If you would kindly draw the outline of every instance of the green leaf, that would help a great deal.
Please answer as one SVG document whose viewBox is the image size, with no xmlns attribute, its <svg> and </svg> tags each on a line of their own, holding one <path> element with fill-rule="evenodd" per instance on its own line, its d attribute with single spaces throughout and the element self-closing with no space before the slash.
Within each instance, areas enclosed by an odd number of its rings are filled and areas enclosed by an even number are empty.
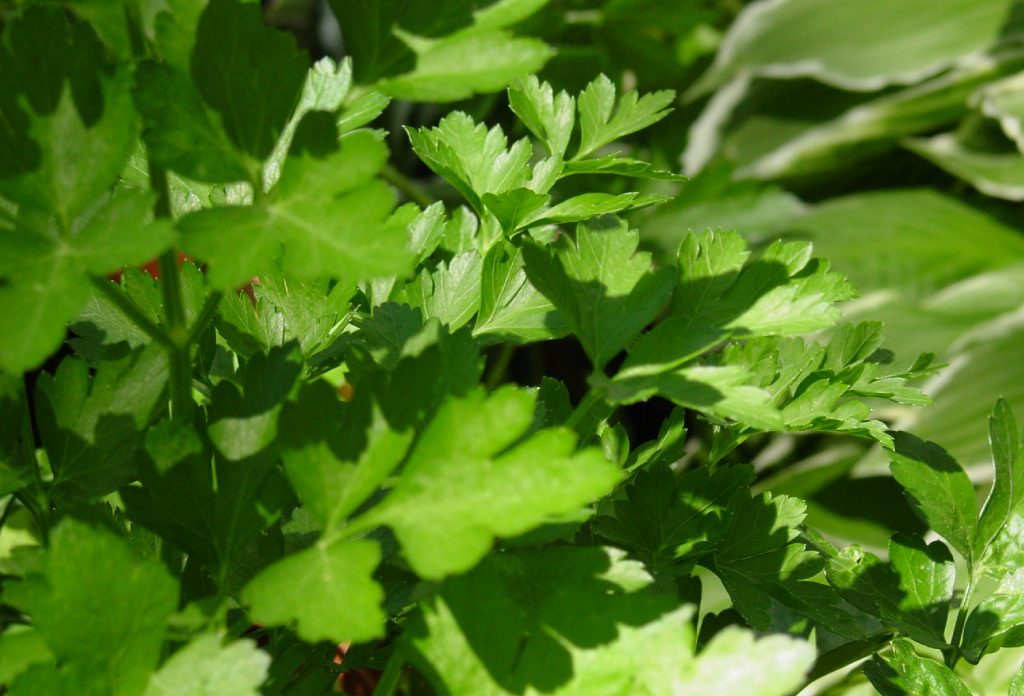
<svg viewBox="0 0 1024 696">
<path fill-rule="evenodd" d="M 378 81 L 378 89 L 395 97 L 411 101 L 448 102 L 461 100 L 479 93 L 497 92 L 517 78 L 539 71 L 555 52 L 541 40 L 514 36 L 504 30 L 483 28 L 462 31 L 428 44 L 424 47 L 413 46 L 417 53 L 415 68 L 410 72 Z"/>
<path fill-rule="evenodd" d="M 915 511 L 930 527 L 944 538 L 971 563 L 973 562 L 977 522 L 977 504 L 974 488 L 961 466 L 936 444 L 922 441 L 906 433 L 894 433 L 895 447 L 889 454 L 892 474 L 905 490 L 908 499 Z"/>
<path fill-rule="evenodd" d="M 668 399 L 677 405 L 697 410 L 716 419 L 732 419 L 757 430 L 770 431 L 784 429 L 783 415 L 771 404 L 771 393 L 754 385 L 754 376 L 743 367 L 731 365 L 719 366 L 697 365 L 679 368 L 673 371 L 654 375 L 608 379 L 596 374 L 590 378 L 591 385 L 604 391 L 607 399 L 613 403 L 633 403 L 658 395 Z"/>
<path fill-rule="evenodd" d="M 892 654 L 877 654 L 865 665 L 864 670 L 872 684 L 883 696 L 901 696 L 908 693 L 919 694 L 933 694 L 937 696 L 970 696 L 970 692 L 957 675 L 944 664 L 917 655 L 911 643 L 903 638 L 892 642 Z"/>
<path fill-rule="evenodd" d="M 839 319 L 839 310 L 835 303 L 850 298 L 854 293 L 842 276 L 830 271 L 827 264 L 811 258 L 811 246 L 797 242 L 771 244 L 759 258 L 749 263 L 745 242 L 735 233 L 709 233 L 688 235 L 679 249 L 679 272 L 670 314 L 635 345 L 619 373 L 623 378 L 669 370 L 690 360 L 729 336 L 798 335 L 830 327 Z"/>
<path fill-rule="evenodd" d="M 79 228 L 74 236 L 57 237 L 28 228 L 0 231 L 0 276 L 10 283 L 0 289 L 12 321 L 0 340 L 0 365 L 15 373 L 35 366 L 58 346 L 65 333 L 65 325 L 89 299 L 90 289 L 86 274 L 103 275 L 119 270 L 123 265 L 143 263 L 167 249 L 174 241 L 173 231 L 166 222 L 153 222 L 150 210 L 153 196 L 135 191 L 120 191 L 79 219 Z"/>
<path fill-rule="evenodd" d="M 913 616 L 929 630 L 921 637 L 909 632 L 909 636 L 933 647 L 945 648 L 944 638 L 949 611 L 951 606 L 956 576 L 955 564 L 947 547 L 939 540 L 926 545 L 921 540 L 896 534 L 889 545 L 889 559 L 899 579 L 899 609 L 906 614 Z M 926 637 L 932 640 L 921 640 Z"/>
<path fill-rule="evenodd" d="M 150 422 L 164 393 L 167 377 L 166 353 L 159 347 L 153 346 L 137 354 L 115 361 L 102 363 L 92 376 L 85 361 L 70 357 L 62 361 L 55 374 L 42 373 L 36 384 L 36 420 L 44 449 L 53 472 L 50 490 L 59 499 L 90 498 L 104 495 L 131 481 L 137 473 L 138 458 L 142 445 L 141 429 Z"/>
<path fill-rule="evenodd" d="M 576 509 L 611 491 L 621 474 L 594 449 L 575 452 L 575 436 L 563 428 L 541 430 L 521 442 L 533 419 L 534 394 L 512 388 L 503 388 L 486 397 L 480 389 L 445 403 L 418 440 L 394 488 L 382 503 L 361 518 L 362 524 L 386 524 L 395 532 L 412 567 L 421 576 L 432 580 L 469 569 L 487 553 L 496 537 L 515 536 Z"/>
<path fill-rule="evenodd" d="M 35 664 L 52 662 L 54 658 L 43 637 L 37 629 L 26 627 L 20 630 L 16 628 L 8 628 L 4 633 L 0 634 L 0 652 L 4 657 L 3 663 L 0 667 L 0 684 L 10 684 L 16 676 Z"/>
<path fill-rule="evenodd" d="M 138 557 L 125 543 L 108 532 L 95 529 L 68 518 L 53 529 L 41 576 L 32 576 L 5 591 L 5 599 L 29 614 L 35 627 L 57 659 L 60 671 L 72 678 L 87 677 L 94 685 L 102 683 L 105 694 L 140 694 L 159 659 L 167 619 L 177 606 L 177 587 L 160 563 Z"/>
<path fill-rule="evenodd" d="M 980 4 L 965 0 L 911 0 L 894 5 L 882 0 L 787 0 L 773 4 L 749 6 L 731 26 L 710 69 L 690 92 L 691 98 L 703 94 L 732 78 L 748 74 L 791 78 L 805 76 L 852 91 L 876 90 L 891 84 L 911 84 L 936 73 L 962 59 L 983 53 L 996 43 L 1012 3 L 1006 0 Z M 880 24 L 888 29 L 883 34 L 875 31 Z"/>
<path fill-rule="evenodd" d="M 958 139 L 954 134 L 945 133 L 928 138 L 907 140 L 904 144 L 907 148 L 951 174 L 967 182 L 979 191 L 990 196 L 1011 201 L 1024 201 L 1024 166 L 1020 153 L 1016 148 L 993 152 L 974 148 Z"/>
<path fill-rule="evenodd" d="M 989 435 L 995 472 L 995 476 L 992 487 L 982 508 L 979 520 L 975 553 L 981 558 L 985 549 L 1007 523 L 1024 498 L 1024 452 L 1021 448 L 1017 423 L 1010 405 L 1001 398 L 996 403 L 992 414 L 989 419 Z"/>
<path fill-rule="evenodd" d="M 383 165 L 387 155 L 385 146 L 370 132 L 358 132 L 344 138 L 339 145 L 327 144 L 326 150 L 308 154 L 302 150 L 288 157 L 279 181 L 264 203 L 253 207 L 226 207 L 206 209 L 187 215 L 179 221 L 185 249 L 210 264 L 208 278 L 214 287 L 226 290 L 241 286 L 252 276 L 271 268 L 273 259 L 283 250 L 282 263 L 285 273 L 305 280 L 327 276 L 353 281 L 403 274 L 411 262 L 405 229 L 383 223 L 394 205 L 394 194 L 375 174 Z M 332 140 L 335 127 L 331 118 L 321 111 L 306 116 L 310 134 Z M 303 126 L 296 137 L 302 143 Z"/>
<path fill-rule="evenodd" d="M 533 219 L 538 212 L 547 204 L 549 197 L 542 193 L 538 193 L 528 188 L 516 188 L 504 192 L 500 194 L 486 193 L 482 196 L 482 202 L 486 207 L 498 220 L 505 232 L 511 232 L 526 226 L 528 220 Z"/>
<path fill-rule="evenodd" d="M 484 211 L 482 197 L 487 193 L 498 194 L 525 186 L 529 172 L 527 166 L 532 155 L 532 147 L 528 139 L 521 139 L 507 149 L 507 138 L 499 125 L 488 130 L 485 125 L 475 123 L 471 117 L 459 110 L 445 116 L 435 128 L 405 129 L 415 152 L 429 167 L 456 188 L 480 216 Z"/>
<path fill-rule="evenodd" d="M 878 624 L 855 608 L 845 604 L 834 589 L 811 580 L 822 569 L 823 559 L 797 539 L 807 510 L 804 502 L 791 497 L 766 493 L 750 498 L 745 494 L 733 496 L 728 509 L 730 526 L 714 553 L 714 565 L 737 610 L 753 627 L 763 631 L 771 629 L 778 614 L 776 606 L 780 604 L 798 615 L 809 618 L 832 632 L 850 639 L 862 639 L 878 633 Z"/>
<path fill-rule="evenodd" d="M 246 585 L 242 593 L 242 602 L 249 606 L 253 621 L 274 625 L 294 625 L 299 636 L 310 643 L 327 640 L 337 643 L 344 641 L 364 641 L 383 636 L 386 615 L 380 606 L 385 594 L 372 576 L 380 559 L 380 548 L 376 542 L 363 539 L 330 541 L 323 539 L 306 549 L 288 556 L 265 569 Z"/>
<path fill-rule="evenodd" d="M 581 141 L 573 160 L 579 160 L 601 147 L 629 134 L 644 129 L 666 117 L 671 111 L 670 105 L 675 101 L 675 91 L 665 90 L 639 96 L 635 91 L 626 92 L 616 101 L 616 88 L 608 78 L 602 74 L 588 85 L 580 95 L 577 101 L 581 131 Z"/>
<path fill-rule="evenodd" d="M 876 616 L 887 626 L 925 645 L 941 650 L 949 647 L 945 639 L 945 617 L 949 609 L 949 604 L 938 606 L 914 596 L 913 591 L 918 581 L 911 576 L 916 560 L 916 571 L 922 576 L 920 586 L 928 596 L 945 591 L 946 575 L 952 575 L 952 568 L 945 565 L 945 560 L 936 561 L 921 548 L 920 553 L 902 554 L 900 574 L 872 553 L 863 551 L 857 546 L 850 546 L 829 558 L 826 568 L 827 579 L 845 600 L 862 610 Z M 945 559 L 949 551 L 937 552 L 933 554 Z M 938 626 L 938 616 L 942 614 L 942 625 Z"/>
<path fill-rule="evenodd" d="M 227 590 L 236 590 L 250 575 L 245 556 L 263 530 L 274 522 L 285 502 L 292 498 L 287 483 L 274 466 L 276 459 L 267 455 L 234 462 L 219 458 L 213 459 L 208 451 L 187 454 L 183 459 L 161 447 L 151 454 L 152 460 L 178 459 L 168 471 L 144 462 L 139 477 L 142 485 L 124 487 L 120 493 L 131 519 L 163 537 L 188 554 L 190 562 L 207 569 L 212 579 Z M 164 443 L 154 442 L 154 447 Z"/>
<path fill-rule="evenodd" d="M 1019 509 L 1007 522 L 991 543 L 975 571 L 975 582 L 977 586 L 986 588 L 987 594 L 969 614 L 964 627 L 962 650 L 964 657 L 972 663 L 977 663 L 984 654 L 994 652 L 1002 647 L 1017 646 L 1024 644 L 1024 595 L 1021 591 L 1024 575 L 1022 568 L 1024 557 L 1024 518 Z"/>
<path fill-rule="evenodd" d="M 583 221 L 604 215 L 642 208 L 665 202 L 667 197 L 650 194 L 644 195 L 634 192 L 615 195 L 604 193 L 587 193 L 565 200 L 546 210 L 539 210 L 526 217 L 523 226 L 529 226 L 545 224 L 560 224 Z"/>
<path fill-rule="evenodd" d="M 4 124 L 0 129 L 0 194 L 24 207 L 56 215 L 64 229 L 70 229 L 75 218 L 114 184 L 130 155 L 137 133 L 130 92 L 131 75 L 125 67 L 106 64 L 103 48 L 88 25 L 72 19 L 57 7 L 32 7 L 7 24 L 0 52 L 0 108 Z"/>
<path fill-rule="evenodd" d="M 500 242 L 491 247 L 484 258 L 482 272 L 480 306 L 472 334 L 494 340 L 527 342 L 560 337 L 568 332 L 569 328 L 551 302 L 537 290 L 527 277 L 522 250 L 506 242 Z"/>
<path fill-rule="evenodd" d="M 694 469 L 677 479 L 668 465 L 647 467 L 639 472 L 625 490 L 626 497 L 614 501 L 612 515 L 598 517 L 593 524 L 595 531 L 617 544 L 623 545 L 633 552 L 639 552 L 646 563 L 679 558 L 695 558 L 707 554 L 721 539 L 728 528 L 726 507 L 730 497 L 753 480 L 753 469 L 748 466 L 723 467 L 712 472 L 705 468 Z"/>
<path fill-rule="evenodd" d="M 596 368 L 600 369 L 626 346 L 663 308 L 671 291 L 671 277 L 667 271 L 651 272 L 650 254 L 637 252 L 638 232 L 628 229 L 625 222 L 612 218 L 603 218 L 578 225 L 574 236 L 563 235 L 546 248 L 529 242 L 523 250 L 528 278 L 558 309 L 568 322 Z"/>
<path fill-rule="evenodd" d="M 673 683 L 678 692 L 696 696 L 713 696 L 732 693 L 755 694 L 759 696 L 781 696 L 792 693 L 805 683 L 805 677 L 815 660 L 815 649 L 811 644 L 790 636 L 774 635 L 759 637 L 754 633 L 736 626 L 729 626 L 716 634 L 685 672 L 682 679 Z"/>
<path fill-rule="evenodd" d="M 286 473 L 293 488 L 312 516 L 327 533 L 338 529 L 346 518 L 371 496 L 404 457 L 412 438 L 412 433 L 392 430 L 378 412 L 368 412 L 367 397 L 357 393 L 353 402 L 346 404 L 339 399 L 335 390 L 323 381 L 317 381 L 303 386 L 295 400 L 286 405 L 281 415 L 282 453 Z"/>
<path fill-rule="evenodd" d="M 1010 685 L 1008 696 L 1024 696 L 1024 666 L 1022 666 L 1021 670 L 1015 675 Z"/>
<path fill-rule="evenodd" d="M 290 36 L 264 26 L 260 7 L 235 0 L 210 0 L 196 27 L 195 44 L 191 59 L 191 75 L 197 89 L 208 106 L 218 114 L 225 133 L 238 149 L 260 162 L 270 155 L 290 116 L 301 93 L 309 64 Z"/>
<path fill-rule="evenodd" d="M 509 106 L 516 115 L 537 139 L 541 141 L 551 156 L 563 156 L 567 148 L 575 120 L 575 99 L 563 91 L 555 94 L 550 84 L 540 81 L 534 74 L 514 83 L 508 90 Z"/>
<path fill-rule="evenodd" d="M 452 330 L 458 329 L 471 320 L 480 307 L 481 295 L 481 268 L 484 261 L 474 249 L 454 256 L 447 262 L 443 261 L 432 271 L 424 269 L 417 278 L 408 285 L 404 295 L 410 305 L 422 308 L 426 319 L 435 318 Z"/>
<path fill-rule="evenodd" d="M 238 640 L 223 646 L 221 637 L 211 634 L 205 634 L 191 641 L 172 655 L 152 677 L 143 696 L 171 696 L 175 694 L 186 693 L 198 696 L 257 696 L 260 692 L 259 687 L 266 677 L 271 657 L 258 649 L 251 640 Z"/>
<path fill-rule="evenodd" d="M 638 565 L 602 548 L 551 548 L 527 554 L 492 556 L 471 573 L 446 580 L 437 598 L 424 603 L 409 636 L 414 660 L 437 689 L 452 693 L 499 694 L 639 694 L 652 696 L 669 693 L 720 694 L 741 691 L 759 696 L 781 696 L 798 687 L 815 653 L 808 644 L 782 635 L 756 641 L 751 633 L 735 627 L 722 632 L 701 654 L 693 656 L 692 608 L 680 605 L 673 594 L 662 594 L 651 586 L 651 579 Z M 479 624 L 479 616 L 490 617 L 486 625 Z"/>
</svg>

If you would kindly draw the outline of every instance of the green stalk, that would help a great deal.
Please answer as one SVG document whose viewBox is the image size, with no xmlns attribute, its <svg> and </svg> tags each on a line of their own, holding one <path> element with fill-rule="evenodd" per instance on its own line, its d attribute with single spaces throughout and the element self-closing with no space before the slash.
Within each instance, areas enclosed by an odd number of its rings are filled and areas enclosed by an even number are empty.
<svg viewBox="0 0 1024 696">
<path fill-rule="evenodd" d="M 586 393 L 564 424 L 564 426 L 577 431 L 579 438 L 579 443 L 583 444 L 596 434 L 598 425 L 606 420 L 614 412 L 614 407 L 604 400 L 605 395 L 603 390 L 591 388 Z"/>
<path fill-rule="evenodd" d="M 213 317 L 222 297 L 222 293 L 215 291 L 209 295 L 191 327 L 187 339 L 188 346 L 194 345 L 199 339 Z"/>
<path fill-rule="evenodd" d="M 374 696 L 393 696 L 397 690 L 403 671 L 405 659 L 400 646 L 396 645 L 391 654 L 379 681 L 373 691 Z"/>
<path fill-rule="evenodd" d="M 22 450 L 22 457 L 24 465 L 30 469 L 33 480 L 33 494 L 26 494 L 19 498 L 33 517 L 38 527 L 44 543 L 48 543 L 49 529 L 49 502 L 43 482 L 36 454 L 34 430 L 29 405 L 27 388 L 23 379 L 20 386 L 20 394 L 22 418 L 20 443 Z"/>
<path fill-rule="evenodd" d="M 951 641 L 952 649 L 944 654 L 946 665 L 953 670 L 962 656 L 961 645 L 967 616 L 970 610 L 970 603 L 974 588 L 974 567 L 968 567 L 968 581 L 958 610 Z"/>
<path fill-rule="evenodd" d="M 501 384 L 507 374 L 508 368 L 514 353 L 515 348 L 514 344 L 509 343 L 505 343 L 501 345 L 488 372 L 485 382 L 485 388 L 489 391 L 491 391 Z"/>
<path fill-rule="evenodd" d="M 429 207 L 434 201 L 430 195 L 422 188 L 412 180 L 404 175 L 391 165 L 387 163 L 381 171 L 381 176 L 394 186 L 410 200 L 424 208 Z"/>
<path fill-rule="evenodd" d="M 171 409 L 172 419 L 188 419 L 194 405 L 191 392 L 192 368 L 189 338 L 190 334 L 185 315 L 176 250 L 172 249 L 161 255 L 159 262 L 161 277 L 160 283 L 169 340 L 168 351 Z M 171 212 L 166 169 L 150 162 L 149 166 L 150 186 L 158 194 L 153 213 L 159 218 L 171 218 Z"/>
</svg>

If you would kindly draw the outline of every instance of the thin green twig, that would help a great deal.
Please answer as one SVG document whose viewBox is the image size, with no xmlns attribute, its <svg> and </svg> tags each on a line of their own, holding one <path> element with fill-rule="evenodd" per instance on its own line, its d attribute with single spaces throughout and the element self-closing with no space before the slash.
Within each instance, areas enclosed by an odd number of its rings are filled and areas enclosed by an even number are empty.
<svg viewBox="0 0 1024 696">
<path fill-rule="evenodd" d="M 433 204 L 434 200 L 425 190 L 411 179 L 400 172 L 390 164 L 384 166 L 381 172 L 382 177 L 402 192 L 408 199 L 425 208 Z"/>
<path fill-rule="evenodd" d="M 373 692 L 375 696 L 393 696 L 397 689 L 402 675 L 405 662 L 403 653 L 400 646 L 396 645 L 391 654 L 383 672 Z"/>
</svg>

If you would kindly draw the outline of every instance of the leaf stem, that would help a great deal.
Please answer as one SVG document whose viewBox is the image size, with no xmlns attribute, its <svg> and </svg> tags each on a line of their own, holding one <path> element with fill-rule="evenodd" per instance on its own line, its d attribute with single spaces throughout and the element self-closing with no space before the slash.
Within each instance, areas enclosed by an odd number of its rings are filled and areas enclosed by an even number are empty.
<svg viewBox="0 0 1024 696">
<path fill-rule="evenodd" d="M 428 207 L 434 203 L 433 198 L 420 186 L 411 179 L 400 172 L 390 164 L 386 164 L 381 171 L 381 176 L 390 183 L 402 192 L 408 199 L 424 208 Z"/>
<path fill-rule="evenodd" d="M 494 358 L 487 375 L 485 382 L 485 387 L 487 391 L 491 391 L 501 384 L 506 375 L 515 350 L 515 345 L 511 343 L 503 343 Z"/>
<path fill-rule="evenodd" d="M 967 617 L 970 610 L 970 602 L 974 588 L 975 575 L 973 567 L 969 567 L 968 580 L 958 611 L 951 640 L 952 649 L 945 653 L 945 662 L 950 669 L 954 669 L 962 654 L 961 645 Z"/>
<path fill-rule="evenodd" d="M 591 387 L 585 394 L 563 425 L 578 432 L 580 445 L 586 442 L 596 433 L 598 425 L 609 417 L 614 409 L 611 405 L 604 401 L 605 391 Z"/>
<path fill-rule="evenodd" d="M 373 691 L 374 696 L 393 696 L 395 693 L 402 675 L 405 662 L 403 652 L 400 645 L 396 645 L 391 654 L 379 681 Z"/>
<path fill-rule="evenodd" d="M 117 306 L 120 311 L 134 324 L 156 342 L 166 347 L 172 346 L 169 336 L 162 328 L 142 312 L 138 305 L 117 288 L 113 282 L 104 278 L 94 276 L 91 280 L 93 285 L 104 297 Z"/>
<path fill-rule="evenodd" d="M 191 392 L 192 367 L 189 334 L 182 296 L 177 250 L 171 249 L 160 256 L 159 263 L 161 278 L 160 282 L 169 341 L 166 345 L 168 351 L 171 409 L 172 419 L 187 419 L 194 405 Z M 150 187 L 158 194 L 153 213 L 159 218 L 171 218 L 170 199 L 166 169 L 151 162 L 149 166 Z"/>
<path fill-rule="evenodd" d="M 24 463 L 30 470 L 33 479 L 34 495 L 26 495 L 20 498 L 35 520 L 45 545 L 48 541 L 49 531 L 49 503 L 36 456 L 35 435 L 33 427 L 32 416 L 29 409 L 28 390 L 23 379 L 20 386 L 20 395 L 22 416 L 20 441 Z"/>
</svg>

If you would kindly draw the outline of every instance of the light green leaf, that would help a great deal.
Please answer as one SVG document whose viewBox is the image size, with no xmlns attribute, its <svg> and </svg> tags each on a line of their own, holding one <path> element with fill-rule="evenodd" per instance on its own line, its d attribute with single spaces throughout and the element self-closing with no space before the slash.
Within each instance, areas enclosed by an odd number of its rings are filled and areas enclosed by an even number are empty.
<svg viewBox="0 0 1024 696">
<path fill-rule="evenodd" d="M 883 696 L 901 696 L 905 694 L 927 694 L 937 696 L 971 696 L 970 692 L 957 675 L 944 664 L 916 654 L 912 643 L 904 639 L 899 639 L 892 642 L 892 654 L 876 654 L 871 661 L 865 664 L 864 670 L 872 684 Z"/>
<path fill-rule="evenodd" d="M 917 514 L 935 531 L 945 539 L 970 562 L 973 562 L 978 511 L 974 488 L 961 466 L 936 444 L 922 441 L 906 433 L 896 433 L 894 450 L 889 453 L 892 474 L 904 489 L 909 501 Z"/>
<path fill-rule="evenodd" d="M 992 414 L 989 419 L 989 437 L 995 471 L 993 485 L 983 506 L 978 524 L 978 532 L 976 540 L 976 553 L 980 558 L 988 545 L 999 533 L 1019 507 L 1024 497 L 1024 452 L 1021 448 L 1017 423 L 1010 405 L 1001 398 L 996 403 Z"/>
<path fill-rule="evenodd" d="M 483 260 L 474 249 L 457 255 L 446 262 L 442 262 L 432 271 L 425 269 L 406 289 L 406 298 L 411 306 L 423 308 L 425 318 L 435 318 L 454 331 L 470 321 L 480 307 L 481 297 L 481 269 Z"/>
<path fill-rule="evenodd" d="M 947 285 L 983 271 L 998 269 L 1024 259 L 1024 240 L 1015 229 L 958 199 L 931 189 L 898 189 L 833 198 L 815 207 L 794 225 L 800 232 L 810 235 L 817 253 L 830 260 L 837 270 L 847 275 L 857 288 L 866 294 L 885 288 L 895 288 L 913 299 L 923 299 Z M 863 231 L 869 226 L 885 238 L 888 252 L 883 255 L 875 253 L 863 241 Z M 912 217 L 905 214 L 908 208 L 916 211 Z"/>
<path fill-rule="evenodd" d="M 1024 696 L 1024 666 L 1023 666 L 1014 677 L 1010 685 L 1008 696 Z"/>
<path fill-rule="evenodd" d="M 1024 151 L 1024 88 L 1024 73 L 1017 73 L 986 85 L 977 96 L 978 106 L 983 114 L 998 121 L 1005 135 L 1017 145 L 1018 149 Z"/>
<path fill-rule="evenodd" d="M 965 658 L 975 664 L 986 653 L 994 652 L 1004 646 L 1018 646 L 1024 644 L 1024 550 L 1024 518 L 1019 509 L 1007 522 L 989 546 L 987 552 L 981 559 L 975 573 L 977 586 L 987 588 L 988 594 L 969 614 L 964 627 L 962 647 Z"/>
<path fill-rule="evenodd" d="M 616 102 L 616 88 L 608 78 L 602 74 L 588 85 L 580 95 L 577 101 L 581 131 L 581 141 L 573 160 L 579 160 L 596 150 L 624 136 L 643 129 L 661 120 L 671 112 L 670 105 L 675 101 L 675 92 L 669 89 L 639 96 L 635 91 L 625 92 Z"/>
<path fill-rule="evenodd" d="M 272 625 L 294 625 L 299 636 L 311 643 L 329 640 L 335 643 L 346 641 L 364 641 L 384 636 L 386 615 L 380 606 L 385 594 L 372 576 L 380 560 L 380 549 L 377 543 L 366 539 L 332 541 L 321 539 L 307 549 L 287 556 L 260 572 L 242 591 L 242 602 L 249 606 L 253 620 Z"/>
<path fill-rule="evenodd" d="M 522 226 L 531 226 L 545 224 L 560 224 L 583 221 L 605 215 L 652 206 L 667 201 L 668 197 L 651 194 L 642 195 L 636 192 L 631 192 L 616 195 L 596 192 L 578 195 L 561 202 L 546 210 L 539 210 L 526 217 Z"/>
<path fill-rule="evenodd" d="M 600 369 L 626 346 L 662 309 L 671 291 L 672 278 L 667 270 L 652 272 L 650 254 L 637 252 L 638 232 L 629 230 L 625 222 L 612 218 L 603 218 L 578 225 L 574 236 L 562 235 L 551 245 L 544 247 L 531 243 L 524 246 L 527 277 L 558 309 L 572 327 L 594 365 Z"/>
<path fill-rule="evenodd" d="M 1018 150 L 1002 152 L 990 152 L 973 149 L 958 140 L 955 135 L 946 133 L 926 139 L 908 140 L 904 144 L 907 148 L 957 177 L 964 180 L 983 193 L 994 197 L 1012 201 L 1024 201 L 1024 160 Z"/>
<path fill-rule="evenodd" d="M 500 194 L 486 193 L 482 196 L 482 202 L 486 207 L 498 220 L 506 232 L 511 232 L 520 228 L 527 226 L 527 221 L 534 217 L 549 200 L 547 195 L 533 191 L 529 188 L 516 188 L 504 192 Z"/>
<path fill-rule="evenodd" d="M 529 175 L 528 164 L 532 154 L 532 147 L 528 139 L 521 139 L 507 149 L 507 139 L 501 127 L 497 125 L 488 130 L 485 125 L 476 123 L 465 113 L 457 111 L 444 117 L 436 127 L 429 129 L 405 129 L 417 155 L 433 170 L 445 179 L 461 193 L 480 216 L 485 210 L 480 198 L 487 193 L 499 194 L 514 189 L 525 187 Z"/>
<path fill-rule="evenodd" d="M 33 665 L 39 663 L 47 663 L 53 661 L 53 655 L 39 631 L 30 627 L 9 627 L 0 636 L 0 653 L 5 657 L 0 667 L 0 684 L 10 684 L 15 677 Z"/>
<path fill-rule="evenodd" d="M 507 386 L 486 397 L 478 388 L 463 398 L 446 401 L 420 437 L 390 495 L 357 522 L 366 525 L 386 524 L 392 528 L 414 570 L 423 578 L 434 579 L 468 570 L 486 554 L 496 537 L 515 536 L 576 509 L 609 492 L 622 475 L 594 449 L 575 452 L 575 436 L 564 428 L 542 430 L 513 446 L 527 431 L 533 419 L 534 394 Z"/>
<path fill-rule="evenodd" d="M 563 91 L 555 94 L 550 84 L 540 81 L 534 74 L 518 81 L 508 88 L 509 106 L 516 115 L 538 140 L 542 142 L 551 156 L 561 156 L 565 154 L 575 121 L 575 99 Z"/>
<path fill-rule="evenodd" d="M 489 250 L 483 261 L 480 306 L 473 330 L 474 336 L 491 337 L 502 340 L 534 341 L 560 337 L 569 331 L 569 327 L 550 301 L 535 288 L 528 278 L 521 249 L 506 242 L 499 242 Z"/>
<path fill-rule="evenodd" d="M 673 683 L 674 692 L 692 696 L 716 696 L 741 693 L 759 696 L 782 696 L 793 693 L 804 684 L 805 677 L 816 657 L 816 651 L 811 644 L 793 637 L 782 635 L 756 637 L 754 633 L 736 626 L 729 626 L 718 633 L 685 670 L 682 679 Z"/>
<path fill-rule="evenodd" d="M 74 683 L 76 677 L 87 675 L 93 685 L 103 684 L 105 693 L 128 696 L 141 693 L 159 659 L 167 620 L 177 605 L 177 586 L 160 563 L 138 557 L 125 542 L 104 530 L 94 529 L 72 519 L 66 519 L 52 531 L 48 551 L 43 562 L 42 577 L 33 576 L 5 589 L 5 600 L 31 615 L 34 627 L 58 660 L 59 668 Z"/>
<path fill-rule="evenodd" d="M 379 81 L 378 86 L 383 92 L 402 99 L 413 101 L 449 102 L 467 98 L 478 93 L 497 92 L 517 78 L 539 71 L 553 54 L 553 50 L 543 42 L 532 38 L 516 37 L 503 30 L 482 28 L 465 30 L 431 43 L 418 51 L 415 70 Z"/>
<path fill-rule="evenodd" d="M 977 3 L 970 0 L 909 0 L 895 4 L 882 0 L 783 0 L 747 6 L 730 28 L 710 69 L 690 92 L 691 98 L 704 93 L 741 74 L 752 74 L 779 77 L 809 77 L 849 90 L 873 91 L 891 84 L 910 84 L 937 73 L 951 65 L 982 54 L 997 42 L 1011 8 L 1010 0 Z M 879 26 L 885 26 L 886 32 L 876 31 Z"/>
<path fill-rule="evenodd" d="M 221 637 L 211 634 L 205 634 L 191 641 L 172 655 L 152 677 L 143 696 L 170 696 L 185 693 L 195 696 L 257 696 L 260 692 L 259 687 L 266 677 L 270 663 L 270 656 L 256 648 L 251 640 L 238 640 L 223 646 Z"/>
</svg>

